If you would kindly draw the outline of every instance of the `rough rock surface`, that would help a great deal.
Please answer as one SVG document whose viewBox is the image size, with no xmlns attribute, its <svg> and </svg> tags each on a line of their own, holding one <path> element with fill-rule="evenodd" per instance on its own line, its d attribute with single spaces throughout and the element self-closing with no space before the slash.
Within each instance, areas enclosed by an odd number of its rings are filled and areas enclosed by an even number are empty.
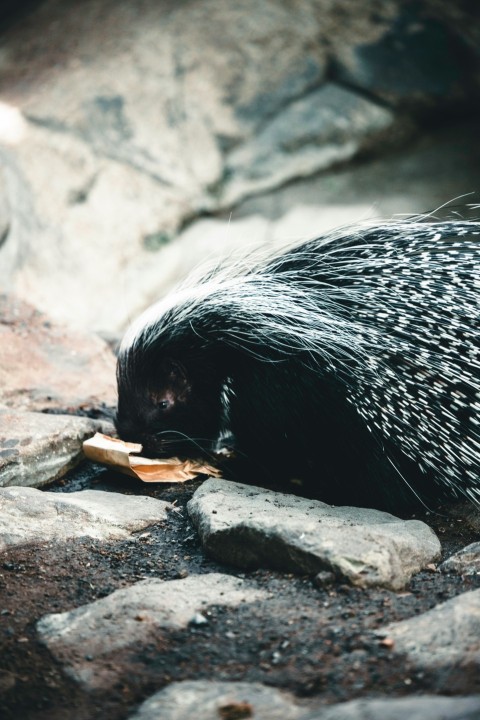
<svg viewBox="0 0 480 720">
<path fill-rule="evenodd" d="M 382 698 L 371 700 L 356 700 L 314 710 L 305 701 L 301 704 L 289 694 L 257 683 L 198 681 L 187 681 L 173 684 L 146 700 L 128 720 L 189 720 L 199 720 L 255 718 L 259 720 L 406 720 L 476 720 L 480 712 L 480 696 L 464 697 L 446 697 L 424 696 L 398 699 Z"/>
<path fill-rule="evenodd" d="M 108 424 L 86 418 L 67 415 L 53 415 L 5 410 L 0 410 L 0 487 L 15 485 L 22 486 L 39 487 L 62 477 L 83 459 L 82 446 L 83 441 L 91 436 L 98 430 L 105 430 Z"/>
<path fill-rule="evenodd" d="M 279 568 L 299 573 L 313 573 L 328 570 L 356 585 L 364 587 L 378 585 L 398 589 L 403 587 L 413 574 L 438 557 L 440 553 L 440 543 L 431 529 L 423 523 L 415 520 L 403 521 L 387 513 L 375 510 L 347 507 L 332 507 L 321 502 L 223 480 L 209 479 L 197 491 L 188 505 L 188 511 L 199 533 L 206 550 L 220 561 L 246 568 L 259 567 Z"/>
<path fill-rule="evenodd" d="M 66 613 L 47 615 L 38 622 L 38 631 L 42 640 L 76 680 L 92 688 L 108 687 L 115 676 L 115 664 L 110 662 L 111 653 L 130 646 L 144 645 L 167 629 L 186 627 L 195 617 L 199 611 L 207 609 L 209 605 L 220 605 L 233 607 L 265 598 L 265 594 L 238 578 L 218 573 L 193 575 L 183 579 L 169 581 L 149 580 L 137 583 L 127 588 L 116 591 L 110 595 L 91 604 Z"/>
<path fill-rule="evenodd" d="M 394 653 L 405 654 L 414 665 L 422 670 L 451 671 L 460 664 L 464 666 L 473 665 L 476 669 L 480 668 L 480 590 L 464 593 L 453 599 L 439 605 L 422 615 L 383 628 L 378 633 L 394 641 Z"/>
<path fill-rule="evenodd" d="M 167 247 L 185 226 L 206 212 L 215 213 L 245 196 L 318 171 L 369 150 L 405 141 L 424 109 L 459 112 L 479 97 L 479 46 L 473 10 L 422 0 L 406 11 L 399 0 L 363 3 L 361 11 L 355 1 L 306 0 L 300 4 L 282 0 L 242 0 L 234 5 L 207 0 L 185 3 L 127 0 L 120 5 L 110 0 L 81 3 L 71 0 L 45 0 L 2 35 L 0 129 L 0 153 L 6 205 L 0 224 L 0 282 L 5 290 L 17 292 L 57 319 L 73 318 L 82 327 L 118 332 L 135 311 L 146 305 L 175 277 L 179 254 Z M 386 188 L 376 185 L 380 197 Z M 471 190 L 462 185 L 457 194 Z"/>
<path fill-rule="evenodd" d="M 4 551 L 12 546 L 47 541 L 63 541 L 77 537 L 88 537 L 106 540 L 127 538 L 131 533 L 142 529 L 165 519 L 168 503 L 148 497 L 135 497 L 95 490 L 87 490 L 65 494 L 44 492 L 33 488 L 11 487 L 0 489 L 0 550 Z"/>
<path fill-rule="evenodd" d="M 0 294 L 0 407 L 39 411 L 50 410 L 77 411 L 87 411 L 105 406 L 113 406 L 116 402 L 115 371 L 115 357 L 106 343 L 96 335 L 82 331 L 74 331 L 62 324 L 55 323 L 50 318 L 16 297 Z"/>
</svg>

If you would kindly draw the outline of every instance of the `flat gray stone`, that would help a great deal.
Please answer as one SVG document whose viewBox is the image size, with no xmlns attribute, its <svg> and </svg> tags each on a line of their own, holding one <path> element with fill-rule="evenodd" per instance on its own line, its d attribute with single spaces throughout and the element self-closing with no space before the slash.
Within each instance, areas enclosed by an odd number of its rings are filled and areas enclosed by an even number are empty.
<svg viewBox="0 0 480 720">
<path fill-rule="evenodd" d="M 335 575 L 361 587 L 380 585 L 394 589 L 402 588 L 413 574 L 440 556 L 440 542 L 431 529 L 421 521 L 413 520 L 404 521 L 382 511 L 348 507 L 333 507 L 321 502 L 218 479 L 208 479 L 196 492 L 188 505 L 188 511 L 207 551 L 219 561 L 245 568 L 267 567 L 300 573 L 315 573 L 330 569 Z"/>
<path fill-rule="evenodd" d="M 91 688 L 104 687 L 112 682 L 116 672 L 115 663 L 108 660 L 112 652 L 134 645 L 136 653 L 140 647 L 160 637 L 165 629 L 184 628 L 200 612 L 212 604 L 234 607 L 242 603 L 265 599 L 266 593 L 250 586 L 242 579 L 213 572 L 213 574 L 193 575 L 183 579 L 167 581 L 159 580 L 146 580 L 116 591 L 109 596 L 69 612 L 48 615 L 41 619 L 37 626 L 40 638 L 73 678 Z"/>
<path fill-rule="evenodd" d="M 439 566 L 440 570 L 447 573 L 454 573 L 464 575 L 469 575 L 480 574 L 480 542 L 475 542 L 465 547 L 448 558 Z"/>
<path fill-rule="evenodd" d="M 305 712 L 295 702 L 290 694 L 258 683 L 238 682 L 194 681 L 185 681 L 173 683 L 150 698 L 142 704 L 134 715 L 130 716 L 129 720 L 191 720 L 209 720 L 225 718 L 254 718 L 258 720 L 299 720 Z"/>
<path fill-rule="evenodd" d="M 87 418 L 64 415 L 53 415 L 41 413 L 8 411 L 0 409 L 0 487 L 15 486 L 39 487 L 60 478 L 83 459 L 82 444 L 84 440 L 90 437 L 97 431 L 105 428 L 105 423 Z"/>
<path fill-rule="evenodd" d="M 258 720 L 407 720 L 474 720 L 478 720 L 480 708 L 480 695 L 467 697 L 420 696 L 400 698 L 380 698 L 372 700 L 364 699 L 341 703 L 315 710 L 308 709 L 311 701 L 300 702 L 290 694 L 258 683 L 205 681 L 185 681 L 173 683 L 157 693 L 143 703 L 128 720 L 198 720 L 216 720 L 222 718 L 254 718 Z"/>
<path fill-rule="evenodd" d="M 43 492 L 33 488 L 11 487 L 0 489 L 0 551 L 16 545 L 48 541 L 64 541 L 72 538 L 85 536 L 98 539 L 107 540 L 128 538 L 132 533 L 165 519 L 168 503 L 145 496 L 127 496 L 122 494 L 95 490 L 87 490 L 71 493 L 55 493 Z"/>
<path fill-rule="evenodd" d="M 424 670 L 451 670 L 457 663 L 480 665 L 480 588 L 463 594 L 437 606 L 431 610 L 420 615 L 401 622 L 388 625 L 376 632 L 381 636 L 391 638 L 394 642 L 393 653 L 405 655 L 417 668 Z"/>
<path fill-rule="evenodd" d="M 477 720 L 480 716 L 480 695 L 461 697 L 448 697 L 427 695 L 401 698 L 384 698 L 369 700 L 356 700 L 331 706 L 318 712 L 305 714 L 300 720 Z"/>
</svg>

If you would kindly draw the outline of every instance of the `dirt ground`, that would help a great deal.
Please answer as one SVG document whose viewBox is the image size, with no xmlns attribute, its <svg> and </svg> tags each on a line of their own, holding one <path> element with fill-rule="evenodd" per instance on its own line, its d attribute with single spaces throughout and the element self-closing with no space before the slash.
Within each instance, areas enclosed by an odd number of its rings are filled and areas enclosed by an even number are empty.
<svg viewBox="0 0 480 720">
<path fill-rule="evenodd" d="M 205 556 L 184 507 L 201 481 L 169 486 L 146 485 L 88 464 L 50 490 L 69 491 L 90 487 L 120 491 L 129 494 L 146 494 L 176 503 L 167 520 L 138 535 L 137 540 L 107 544 L 89 539 L 15 549 L 3 555 L 0 566 L 0 716 L 5 720 L 21 718 L 25 720 L 90 720 L 94 717 L 112 720 L 128 717 L 142 700 L 171 682 L 184 679 L 238 680 L 257 682 L 289 690 L 307 702 L 332 703 L 360 697 L 392 696 L 430 692 L 451 694 L 479 692 L 478 668 L 454 668 L 442 677 L 419 673 L 396 659 L 373 632 L 384 624 L 418 614 L 460 593 L 480 587 L 480 577 L 446 576 L 432 569 L 418 574 L 404 591 L 364 590 L 336 584 L 322 587 L 318 579 L 262 570 L 244 573 L 235 568 L 221 566 Z M 247 578 L 273 595 L 268 601 L 237 608 L 212 607 L 207 615 L 208 623 L 165 633 L 145 647 L 131 647 L 111 657 L 118 672 L 118 682 L 107 691 L 87 693 L 63 673 L 60 666 L 37 640 L 34 623 L 46 613 L 65 611 L 107 595 L 113 591 L 145 578 L 173 579 L 215 570 Z M 439 534 L 446 556 L 478 538 L 456 519 L 449 518 L 444 507 L 424 518 Z"/>
</svg>

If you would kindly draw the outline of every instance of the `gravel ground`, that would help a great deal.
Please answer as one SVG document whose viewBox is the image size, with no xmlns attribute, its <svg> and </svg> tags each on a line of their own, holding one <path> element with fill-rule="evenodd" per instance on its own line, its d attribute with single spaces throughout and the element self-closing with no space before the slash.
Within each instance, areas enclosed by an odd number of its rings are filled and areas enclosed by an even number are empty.
<svg viewBox="0 0 480 720">
<path fill-rule="evenodd" d="M 480 576 L 461 577 L 432 571 L 419 572 L 403 592 L 380 589 L 366 590 L 335 584 L 323 588 L 317 579 L 261 570 L 245 573 L 218 564 L 206 558 L 184 507 L 201 481 L 169 486 L 146 485 L 87 464 L 51 489 L 68 492 L 89 487 L 119 491 L 128 494 L 145 494 L 175 503 L 166 521 L 136 535 L 136 540 L 107 544 L 90 540 L 72 541 L 64 545 L 24 547 L 6 553 L 0 567 L 0 590 L 3 600 L 0 617 L 0 712 L 1 718 L 90 720 L 93 716 L 111 720 L 129 717 L 137 705 L 151 694 L 175 680 L 192 679 L 238 680 L 257 682 L 293 691 L 298 697 L 332 703 L 360 697 L 399 696 L 428 692 L 454 694 L 479 692 L 479 680 L 474 668 L 452 669 L 448 679 L 417 672 L 406 662 L 392 662 L 388 644 L 383 644 L 372 632 L 379 627 L 420 613 L 460 593 L 480 587 Z M 273 596 L 267 602 L 235 608 L 210 607 L 206 623 L 167 633 L 142 649 L 129 648 L 114 655 L 119 679 L 109 692 L 88 693 L 67 677 L 36 637 L 35 623 L 44 613 L 65 611 L 107 595 L 113 591 L 145 578 L 173 579 L 216 570 L 247 578 Z M 478 538 L 456 519 L 449 517 L 446 507 L 421 518 L 434 527 L 442 542 L 445 557 Z"/>
</svg>

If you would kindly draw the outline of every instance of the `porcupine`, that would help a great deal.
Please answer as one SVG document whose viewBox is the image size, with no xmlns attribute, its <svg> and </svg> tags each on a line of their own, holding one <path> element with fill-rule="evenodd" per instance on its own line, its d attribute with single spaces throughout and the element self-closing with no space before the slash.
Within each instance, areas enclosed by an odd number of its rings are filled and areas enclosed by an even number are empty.
<svg viewBox="0 0 480 720">
<path fill-rule="evenodd" d="M 311 240 L 251 265 L 245 263 L 210 273 L 147 310 L 126 334 L 119 352 L 117 429 L 121 437 L 141 442 L 150 456 L 196 457 L 210 454 L 225 428 L 232 432 L 240 465 L 234 478 L 247 482 L 304 480 L 300 492 L 336 504 L 354 504 L 400 511 L 419 498 L 427 501 L 463 495 L 480 502 L 480 351 L 479 346 L 480 222 L 462 221 L 426 222 L 406 220 L 351 228 Z"/>
</svg>

